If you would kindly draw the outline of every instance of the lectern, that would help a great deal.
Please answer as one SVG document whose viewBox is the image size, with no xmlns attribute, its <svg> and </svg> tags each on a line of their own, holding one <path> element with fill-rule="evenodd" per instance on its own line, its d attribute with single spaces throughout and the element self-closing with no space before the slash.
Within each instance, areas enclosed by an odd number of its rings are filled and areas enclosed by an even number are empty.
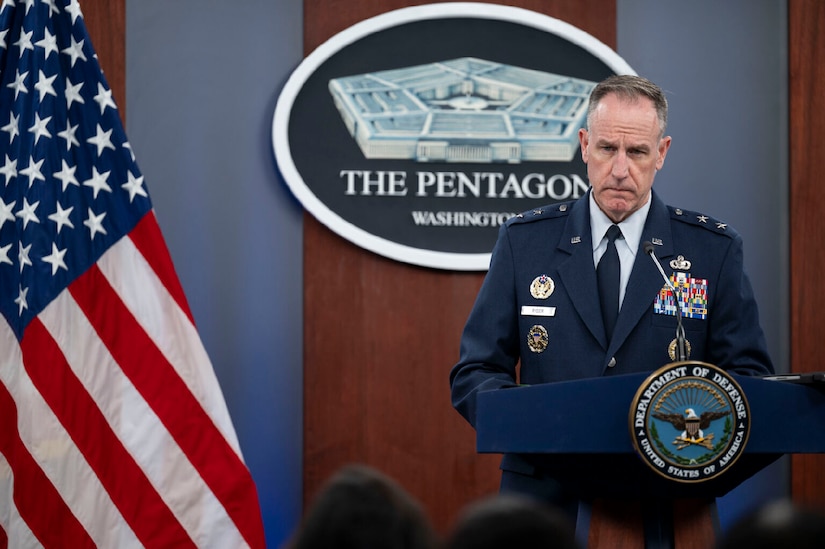
<svg viewBox="0 0 825 549">
<path fill-rule="evenodd" d="M 667 546 L 679 549 L 712 546 L 716 533 L 709 512 L 711 503 L 786 453 L 825 453 L 825 383 L 809 385 L 733 375 L 745 394 L 750 407 L 751 428 L 745 451 L 725 473 L 698 483 L 682 483 L 659 475 L 640 459 L 634 448 L 629 429 L 629 413 L 634 396 L 648 375 L 643 373 L 589 379 L 484 392 L 479 394 L 476 426 L 478 451 L 484 453 L 512 453 L 529 455 L 530 459 L 559 474 L 583 500 L 594 502 L 588 537 L 589 548 L 641 548 L 647 546 Z M 651 533 L 650 516 L 656 523 Z"/>
</svg>

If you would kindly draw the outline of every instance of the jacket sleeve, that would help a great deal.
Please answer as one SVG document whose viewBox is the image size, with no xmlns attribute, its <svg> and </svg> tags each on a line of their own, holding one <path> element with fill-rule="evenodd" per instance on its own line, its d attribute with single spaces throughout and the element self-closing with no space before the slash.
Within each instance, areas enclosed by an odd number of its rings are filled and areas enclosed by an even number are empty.
<svg viewBox="0 0 825 549">
<path fill-rule="evenodd" d="M 461 337 L 459 362 L 451 369 L 450 380 L 452 404 L 456 409 L 475 428 L 476 408 L 476 397 L 479 392 L 517 386 L 516 367 L 519 357 L 518 324 L 516 291 L 514 285 L 514 265 L 507 224 L 500 228 L 498 239 L 491 256 L 491 264 L 467 321 Z"/>
<path fill-rule="evenodd" d="M 759 313 L 752 286 L 744 269 L 743 256 L 743 242 L 741 236 L 737 234 L 732 239 L 728 251 L 723 260 L 720 271 L 715 308 L 711 313 L 707 348 L 709 362 L 733 373 L 744 375 L 762 375 L 775 372 L 767 350 L 767 345 L 759 320 Z"/>
</svg>

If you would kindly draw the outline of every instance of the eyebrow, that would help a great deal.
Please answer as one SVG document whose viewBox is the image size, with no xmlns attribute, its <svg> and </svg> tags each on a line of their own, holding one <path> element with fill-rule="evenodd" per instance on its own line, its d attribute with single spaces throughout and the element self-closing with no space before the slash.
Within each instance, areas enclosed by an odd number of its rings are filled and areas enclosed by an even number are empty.
<svg viewBox="0 0 825 549">
<path fill-rule="evenodd" d="M 652 148 L 646 143 L 638 143 L 636 144 L 631 144 L 626 146 L 626 150 L 635 150 L 645 152 L 649 152 Z M 600 137 L 595 142 L 596 146 L 610 146 L 617 147 L 616 141 Z"/>
<path fill-rule="evenodd" d="M 649 152 L 651 149 L 648 144 L 645 144 L 641 145 L 635 145 L 627 147 L 629 151 L 630 150 L 635 150 L 643 152 Z"/>
</svg>

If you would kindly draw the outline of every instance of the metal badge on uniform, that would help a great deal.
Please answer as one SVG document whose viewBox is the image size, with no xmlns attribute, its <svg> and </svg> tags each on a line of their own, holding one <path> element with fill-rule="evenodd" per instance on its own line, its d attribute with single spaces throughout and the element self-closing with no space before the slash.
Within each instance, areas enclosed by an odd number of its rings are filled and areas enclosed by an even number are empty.
<svg viewBox="0 0 825 549">
<path fill-rule="evenodd" d="M 547 330 L 542 325 L 534 325 L 529 331 L 527 340 L 528 346 L 533 353 L 542 353 L 548 346 L 549 338 Z"/>
<path fill-rule="evenodd" d="M 546 274 L 542 274 L 533 280 L 530 286 L 530 292 L 533 297 L 537 299 L 546 299 L 552 294 L 555 288 L 555 285 L 552 279 Z"/>
<path fill-rule="evenodd" d="M 668 355 L 672 361 L 677 361 L 677 351 L 676 353 L 677 345 L 677 339 L 674 338 L 669 345 L 667 351 Z M 685 339 L 685 350 L 686 358 L 690 359 L 689 358 L 691 353 L 691 345 L 689 341 Z"/>
<path fill-rule="evenodd" d="M 670 263 L 671 268 L 675 270 L 687 271 L 691 268 L 692 264 L 690 261 L 686 260 L 684 256 L 678 255 L 676 259 L 672 260 Z"/>
</svg>

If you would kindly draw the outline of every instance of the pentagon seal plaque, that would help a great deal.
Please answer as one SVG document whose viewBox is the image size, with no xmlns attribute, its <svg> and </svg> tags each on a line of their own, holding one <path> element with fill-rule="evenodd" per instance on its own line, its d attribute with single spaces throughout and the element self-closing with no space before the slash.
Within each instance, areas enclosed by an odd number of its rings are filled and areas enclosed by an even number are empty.
<svg viewBox="0 0 825 549">
<path fill-rule="evenodd" d="M 750 432 L 750 410 L 744 393 L 736 381 L 725 371 L 708 363 L 693 361 L 670 363 L 651 374 L 639 388 L 631 404 L 629 426 L 634 447 L 645 463 L 661 476 L 683 483 L 697 483 L 716 477 L 730 468 L 743 452 Z"/>
</svg>

